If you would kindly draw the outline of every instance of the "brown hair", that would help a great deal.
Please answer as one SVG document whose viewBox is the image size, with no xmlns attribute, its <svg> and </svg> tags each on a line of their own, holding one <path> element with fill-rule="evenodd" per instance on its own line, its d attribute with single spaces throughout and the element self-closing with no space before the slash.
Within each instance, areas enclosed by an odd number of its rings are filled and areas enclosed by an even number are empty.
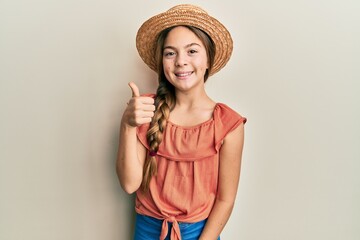
<svg viewBox="0 0 360 240">
<path fill-rule="evenodd" d="M 171 111 L 174 108 L 176 100 L 175 95 L 175 87 L 167 80 L 163 70 L 162 57 L 163 59 L 163 49 L 165 40 L 168 34 L 176 26 L 163 30 L 159 35 L 157 41 L 155 54 L 158 68 L 158 79 L 159 85 L 157 89 L 155 100 L 155 105 L 156 109 L 149 128 L 147 132 L 147 139 L 150 149 L 150 154 L 146 158 L 144 165 L 142 185 L 142 189 L 146 192 L 148 191 L 151 178 L 157 173 L 157 165 L 155 156 L 160 144 L 162 140 L 164 130 Z M 209 66 L 204 76 L 205 83 L 213 66 L 215 54 L 215 46 L 211 38 L 204 32 L 196 27 L 188 26 L 184 26 L 190 30 L 201 40 L 205 47 L 209 63 Z"/>
</svg>

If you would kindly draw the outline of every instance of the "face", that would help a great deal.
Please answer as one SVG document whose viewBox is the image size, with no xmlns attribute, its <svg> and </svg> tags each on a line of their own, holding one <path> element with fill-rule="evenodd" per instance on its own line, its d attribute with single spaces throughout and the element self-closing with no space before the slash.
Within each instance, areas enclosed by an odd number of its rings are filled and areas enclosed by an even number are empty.
<svg viewBox="0 0 360 240">
<path fill-rule="evenodd" d="M 208 60 L 206 50 L 202 42 L 192 31 L 185 27 L 180 26 L 172 29 L 168 34 L 165 40 L 162 61 L 163 63 L 164 73 L 169 82 L 174 86 L 176 90 L 184 91 L 188 91 L 197 87 L 204 87 L 204 76 L 208 67 Z"/>
</svg>

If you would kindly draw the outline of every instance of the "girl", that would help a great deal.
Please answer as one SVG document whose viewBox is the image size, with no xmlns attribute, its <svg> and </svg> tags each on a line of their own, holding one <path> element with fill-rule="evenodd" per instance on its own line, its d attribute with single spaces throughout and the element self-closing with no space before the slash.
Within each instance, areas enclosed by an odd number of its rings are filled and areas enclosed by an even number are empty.
<svg viewBox="0 0 360 240">
<path fill-rule="evenodd" d="M 232 211 L 238 186 L 243 145 L 245 119 L 225 104 L 215 102 L 205 93 L 205 83 L 209 77 L 221 69 L 229 60 L 232 50 L 232 39 L 226 28 L 217 20 L 198 7 L 191 5 L 178 5 L 147 20 L 139 29 L 136 40 L 138 52 L 146 64 L 158 74 L 159 85 L 155 95 L 140 95 L 138 88 L 134 83 L 128 83 L 133 93 L 121 120 L 117 170 L 121 186 L 129 194 L 136 192 L 136 209 L 135 240 L 166 239 L 176 240 L 180 239 L 185 240 L 195 239 L 208 240 L 218 239 Z"/>
</svg>

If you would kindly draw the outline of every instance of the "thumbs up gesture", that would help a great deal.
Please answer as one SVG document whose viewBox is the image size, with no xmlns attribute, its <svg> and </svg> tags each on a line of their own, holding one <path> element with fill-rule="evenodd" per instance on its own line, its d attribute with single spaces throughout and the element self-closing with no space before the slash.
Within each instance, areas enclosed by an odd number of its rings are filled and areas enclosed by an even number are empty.
<svg viewBox="0 0 360 240">
<path fill-rule="evenodd" d="M 131 82 L 130 81 L 129 86 L 131 88 L 132 94 L 132 98 L 129 100 L 127 108 L 125 109 L 122 121 L 126 124 L 132 127 L 136 127 L 143 124 L 151 122 L 151 120 L 154 115 L 155 107 L 154 103 L 154 99 L 150 97 L 140 96 L 140 93 L 138 88 L 135 83 Z"/>
</svg>

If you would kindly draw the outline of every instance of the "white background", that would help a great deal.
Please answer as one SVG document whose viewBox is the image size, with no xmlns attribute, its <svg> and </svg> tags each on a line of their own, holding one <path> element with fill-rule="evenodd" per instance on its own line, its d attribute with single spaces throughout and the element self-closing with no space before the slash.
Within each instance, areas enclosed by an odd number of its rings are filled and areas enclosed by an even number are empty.
<svg viewBox="0 0 360 240">
<path fill-rule="evenodd" d="M 0 0 L 0 240 L 131 240 L 134 216 L 133 196 L 129 196 L 121 190 L 115 172 L 115 166 L 119 123 L 124 106 L 131 94 L 127 84 L 131 80 L 138 84 L 142 93 L 155 91 L 156 75 L 140 60 L 135 47 L 135 36 L 138 28 L 149 17 L 166 10 L 181 1 L 52 0 Z M 234 38 L 234 52 L 227 66 L 207 82 L 207 91 L 215 101 L 224 102 L 248 118 L 241 179 L 235 209 L 221 237 L 226 240 L 360 240 L 360 44 L 360 3 L 356 0 L 293 0 L 209 1 L 187 1 L 201 6 L 227 26 Z"/>
</svg>

